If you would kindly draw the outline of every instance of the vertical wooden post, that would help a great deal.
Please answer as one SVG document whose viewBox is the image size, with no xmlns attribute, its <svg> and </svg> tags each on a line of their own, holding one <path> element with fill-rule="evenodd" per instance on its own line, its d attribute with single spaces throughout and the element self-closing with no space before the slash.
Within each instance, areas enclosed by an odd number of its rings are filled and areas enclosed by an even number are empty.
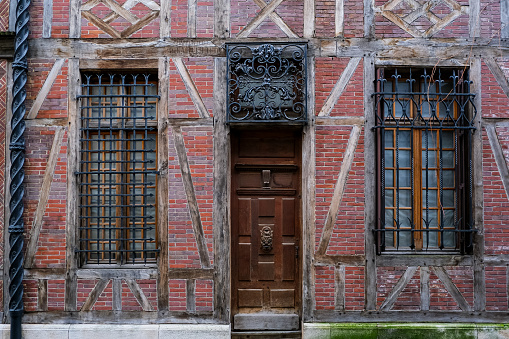
<svg viewBox="0 0 509 339">
<path fill-rule="evenodd" d="M 336 0 L 335 17 L 335 36 L 338 37 L 343 37 L 344 35 L 344 0 Z"/>
<path fill-rule="evenodd" d="M 214 36 L 217 38 L 230 38 L 230 0 L 214 0 Z"/>
<path fill-rule="evenodd" d="M 160 37 L 161 39 L 170 38 L 171 34 L 171 8 L 172 0 L 161 0 L 160 9 Z"/>
<path fill-rule="evenodd" d="M 230 250 L 229 183 L 229 158 L 230 154 L 229 139 L 229 132 L 226 122 L 226 60 L 223 58 L 215 58 L 214 71 L 214 133 L 213 138 L 214 147 L 213 198 L 214 272 L 214 317 L 219 320 L 225 323 L 229 322 L 230 294 Z"/>
<path fill-rule="evenodd" d="M 314 56 L 308 56 L 307 98 L 308 116 L 308 123 L 303 130 L 302 155 L 302 204 L 303 222 L 302 226 L 303 234 L 303 271 L 302 286 L 303 290 L 302 295 L 302 322 L 311 321 L 315 305 L 315 290 L 314 286 L 315 278 L 315 270 L 313 264 L 313 259 L 315 244 L 315 183 L 316 179 L 315 174 L 315 116 L 314 77 L 310 76 L 314 74 L 315 60 Z"/>
<path fill-rule="evenodd" d="M 345 311 L 345 265 L 336 265 L 334 270 L 335 274 L 335 310 L 341 312 Z"/>
<path fill-rule="evenodd" d="M 69 25 L 69 38 L 80 38 L 81 36 L 81 7 L 82 1 L 80 0 L 72 0 L 70 2 Z"/>
<path fill-rule="evenodd" d="M 469 32 L 470 38 L 475 38 L 480 36 L 480 25 L 481 21 L 480 12 L 481 1 L 479 0 L 470 0 L 469 3 Z M 503 5 L 501 2 L 501 10 L 503 9 Z M 502 2 L 505 0 L 501 0 Z"/>
<path fill-rule="evenodd" d="M 375 15 L 374 11 L 375 1 L 373 0 L 364 0 L 364 37 L 370 39 L 376 38 L 375 37 Z"/>
<path fill-rule="evenodd" d="M 81 123 L 79 109 L 80 105 L 77 96 L 80 92 L 80 82 L 79 59 L 73 58 L 68 59 L 68 136 L 67 159 L 67 212 L 66 235 L 66 276 L 64 309 L 67 311 L 76 311 L 77 304 L 77 278 L 76 274 L 77 266 L 77 258 L 75 254 L 75 249 L 79 246 L 77 242 L 79 222 L 78 199 L 78 179 L 75 173 L 79 171 L 79 134 Z"/>
<path fill-rule="evenodd" d="M 474 264 L 473 262 L 474 278 L 474 311 L 480 312 L 485 310 L 486 302 L 485 268 L 484 261 L 484 246 L 483 203 L 483 184 L 482 161 L 483 144 L 482 139 L 482 128 L 481 124 L 482 108 L 481 92 L 482 88 L 481 83 L 482 76 L 481 71 L 481 58 L 478 56 L 474 56 L 471 61 L 470 70 L 470 79 L 474 81 L 471 86 L 471 92 L 476 94 L 474 101 L 477 111 L 474 121 L 475 127 L 477 128 L 472 137 L 472 173 L 473 195 L 472 199 L 473 209 L 473 217 L 476 228 L 478 232 L 474 235 L 473 249 Z"/>
<path fill-rule="evenodd" d="M 501 8 L 500 7 L 501 14 L 500 12 L 501 28 L 501 38 L 504 39 L 508 39 L 509 37 L 509 0 L 500 0 L 500 4 Z"/>
<path fill-rule="evenodd" d="M 158 310 L 159 314 L 165 314 L 169 309 L 169 259 L 168 236 L 168 229 L 169 225 L 168 212 L 169 197 L 168 164 L 169 150 L 168 141 L 169 89 L 169 58 L 160 58 L 158 62 L 159 90 L 160 97 L 158 107 L 158 141 L 157 145 L 158 149 L 157 157 L 159 174 L 158 177 L 157 194 L 158 202 L 157 218 L 158 222 L 157 228 L 158 236 L 158 246 L 159 250 L 158 263 L 159 270 L 157 283 L 158 289 Z"/>
<path fill-rule="evenodd" d="M 375 72 L 374 57 L 365 55 L 363 64 L 364 70 L 364 102 L 365 118 L 366 122 L 364 128 L 365 193 L 365 209 L 364 213 L 365 217 L 365 230 L 364 234 L 365 240 L 365 310 L 375 310 L 376 306 L 376 262 L 375 239 L 372 233 L 376 220 L 376 189 L 375 142 L 375 136 L 371 128 L 375 125 L 375 114 L 374 99 L 372 95 L 374 91 Z"/>
<path fill-rule="evenodd" d="M 315 31 L 315 1 L 313 0 L 304 0 L 304 26 L 303 37 L 306 38 L 310 38 L 314 37 Z"/>
</svg>

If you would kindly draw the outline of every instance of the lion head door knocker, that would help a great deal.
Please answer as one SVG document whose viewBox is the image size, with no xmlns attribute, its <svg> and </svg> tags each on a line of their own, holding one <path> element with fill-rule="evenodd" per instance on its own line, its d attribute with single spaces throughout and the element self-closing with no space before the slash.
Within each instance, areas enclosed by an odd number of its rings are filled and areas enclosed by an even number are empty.
<svg viewBox="0 0 509 339">
<path fill-rule="evenodd" d="M 272 250 L 273 246 L 273 231 L 271 227 L 269 226 L 264 226 L 261 230 L 261 247 L 264 252 L 269 252 Z"/>
</svg>

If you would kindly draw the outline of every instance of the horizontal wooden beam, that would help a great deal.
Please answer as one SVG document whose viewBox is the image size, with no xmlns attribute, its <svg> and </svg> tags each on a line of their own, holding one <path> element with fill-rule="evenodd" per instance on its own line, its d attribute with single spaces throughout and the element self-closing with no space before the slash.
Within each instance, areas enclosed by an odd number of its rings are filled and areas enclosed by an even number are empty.
<svg viewBox="0 0 509 339">
<path fill-rule="evenodd" d="M 112 311 L 101 311 L 91 310 L 86 312 L 67 312 L 63 311 L 43 312 L 28 312 L 23 315 L 23 324 L 67 324 L 72 323 L 95 324 L 99 323 L 116 324 L 130 324 L 134 325 L 157 324 L 223 324 L 213 317 L 213 313 L 209 312 L 197 311 L 196 313 L 180 312 L 169 312 L 165 313 L 153 312 Z"/>
<path fill-rule="evenodd" d="M 472 46 L 471 42 L 465 39 L 437 39 L 391 38 L 374 40 L 365 38 L 331 39 L 320 39 L 316 38 L 304 39 L 283 38 L 273 39 L 251 38 L 239 39 L 177 38 L 160 40 L 156 38 L 150 39 L 67 39 L 33 39 L 29 41 L 29 58 L 66 58 L 78 56 L 85 59 L 153 59 L 161 57 L 226 57 L 224 46 L 227 42 L 242 42 L 265 43 L 273 41 L 282 42 L 308 42 L 308 56 L 323 57 L 361 57 L 367 54 L 374 55 L 376 64 L 405 65 L 453 66 L 468 65 L 468 60 L 473 56 L 481 55 L 485 58 L 504 57 L 509 57 L 509 41 L 499 41 L 495 39 L 476 39 L 476 45 Z"/>
<path fill-rule="evenodd" d="M 343 255 L 339 255 L 335 256 L 331 255 L 315 255 L 314 262 L 315 266 L 335 266 L 339 265 L 350 266 L 364 266 L 365 262 L 365 256 Z"/>
<path fill-rule="evenodd" d="M 312 322 L 328 322 L 347 323 L 352 322 L 357 323 L 380 322 L 414 322 L 419 321 L 453 323 L 457 322 L 472 323 L 504 323 L 509 321 L 509 314 L 506 312 L 488 312 L 436 311 L 390 311 L 382 312 L 378 311 L 348 312 L 343 312 L 328 310 L 318 310 L 314 312 Z"/>
<path fill-rule="evenodd" d="M 8 32 L 9 33 L 2 32 L 2 34 L 0 34 L 0 59 L 11 59 L 14 57 L 15 35 L 14 33 Z"/>
<path fill-rule="evenodd" d="M 471 266 L 473 263 L 473 258 L 470 256 L 459 255 L 421 254 L 410 255 L 400 254 L 389 254 L 387 255 L 381 255 L 377 257 L 376 262 L 377 267 L 411 266 L 434 266 L 438 267 L 445 266 Z"/>
<path fill-rule="evenodd" d="M 157 269 L 153 268 L 147 269 L 109 269 L 79 269 L 77 272 L 77 277 L 80 279 L 137 279 L 137 280 L 144 279 L 153 279 L 157 277 Z"/>
</svg>

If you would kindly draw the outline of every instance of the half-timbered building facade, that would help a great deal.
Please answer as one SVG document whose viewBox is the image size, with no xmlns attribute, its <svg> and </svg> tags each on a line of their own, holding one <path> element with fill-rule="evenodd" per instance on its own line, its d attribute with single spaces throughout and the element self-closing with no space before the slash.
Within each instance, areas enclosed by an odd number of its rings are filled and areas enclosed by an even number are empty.
<svg viewBox="0 0 509 339">
<path fill-rule="evenodd" d="M 0 284 L 4 334 L 10 331 L 11 314 L 21 315 L 24 338 L 88 338 L 107 335 L 113 338 L 223 338 L 229 337 L 336 338 L 438 338 L 446 331 L 454 337 L 504 338 L 509 317 L 509 6 L 508 0 L 201 0 L 0 0 L 0 141 L 0 245 Z M 18 291 L 22 299 L 13 306 Z"/>
</svg>

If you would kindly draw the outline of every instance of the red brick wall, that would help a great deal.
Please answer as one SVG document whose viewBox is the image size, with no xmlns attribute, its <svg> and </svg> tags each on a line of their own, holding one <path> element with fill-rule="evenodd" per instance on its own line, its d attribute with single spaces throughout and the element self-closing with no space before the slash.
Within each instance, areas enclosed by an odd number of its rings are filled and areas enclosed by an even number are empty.
<svg viewBox="0 0 509 339">
<path fill-rule="evenodd" d="M 9 1 L 3 1 L 1 2 L 0 3 L 0 31 L 6 31 L 8 30 L 9 22 Z M 1 66 L 4 67 L 6 66 Z"/>
</svg>

